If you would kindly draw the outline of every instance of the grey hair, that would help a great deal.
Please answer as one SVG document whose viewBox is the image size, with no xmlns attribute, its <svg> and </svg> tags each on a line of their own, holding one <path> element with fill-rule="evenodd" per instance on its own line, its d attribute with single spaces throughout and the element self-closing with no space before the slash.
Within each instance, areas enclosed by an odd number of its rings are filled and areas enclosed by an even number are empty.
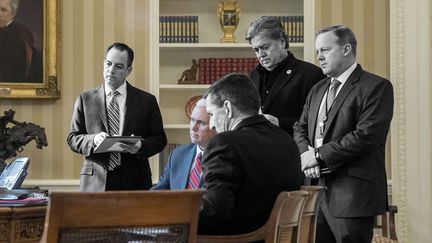
<svg viewBox="0 0 432 243">
<path fill-rule="evenodd" d="M 252 39 L 258 35 L 262 35 L 269 38 L 273 40 L 277 40 L 282 39 L 285 41 L 285 48 L 288 49 L 289 45 L 288 37 L 284 30 L 283 26 L 279 18 L 272 16 L 263 16 L 258 19 L 252 22 L 246 34 L 246 39 L 250 44 Z"/>
</svg>

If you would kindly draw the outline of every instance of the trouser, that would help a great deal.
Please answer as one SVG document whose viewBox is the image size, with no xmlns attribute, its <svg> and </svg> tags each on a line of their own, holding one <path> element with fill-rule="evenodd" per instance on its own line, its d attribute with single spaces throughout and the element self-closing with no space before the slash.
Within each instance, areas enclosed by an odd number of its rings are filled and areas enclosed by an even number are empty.
<svg viewBox="0 0 432 243">
<path fill-rule="evenodd" d="M 329 212 L 328 207 L 322 200 L 318 212 L 317 226 L 316 237 L 316 243 L 370 243 L 373 237 L 373 233 L 374 217 L 336 217 L 332 216 Z"/>
</svg>

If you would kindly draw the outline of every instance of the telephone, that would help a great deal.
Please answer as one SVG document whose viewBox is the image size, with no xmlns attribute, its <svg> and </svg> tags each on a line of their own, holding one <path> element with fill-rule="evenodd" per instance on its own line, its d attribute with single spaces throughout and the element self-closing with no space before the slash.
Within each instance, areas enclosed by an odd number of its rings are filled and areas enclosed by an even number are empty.
<svg viewBox="0 0 432 243">
<path fill-rule="evenodd" d="M 0 176 L 0 188 L 5 188 L 9 190 L 20 188 L 24 180 L 27 175 L 27 170 L 29 166 L 30 159 L 27 157 L 19 157 L 13 162 L 7 165 L 6 167 Z"/>
</svg>

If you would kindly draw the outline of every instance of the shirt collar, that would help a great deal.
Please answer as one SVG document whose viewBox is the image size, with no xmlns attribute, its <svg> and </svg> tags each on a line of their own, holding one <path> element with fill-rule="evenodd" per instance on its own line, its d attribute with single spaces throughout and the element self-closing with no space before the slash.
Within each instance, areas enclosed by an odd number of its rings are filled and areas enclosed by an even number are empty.
<svg viewBox="0 0 432 243">
<path fill-rule="evenodd" d="M 122 85 L 117 88 L 116 91 L 118 91 L 121 96 L 126 96 L 126 92 L 127 82 L 126 80 Z M 112 96 L 112 93 L 111 92 L 115 91 L 111 89 L 108 85 L 104 85 L 105 92 L 106 96 Z"/>
<path fill-rule="evenodd" d="M 357 67 L 357 63 L 355 61 L 354 64 L 351 66 L 340 75 L 336 79 L 341 82 L 342 85 L 339 86 L 341 86 L 346 82 L 349 77 L 355 69 Z M 336 78 L 332 78 L 331 81 L 332 81 Z"/>
<path fill-rule="evenodd" d="M 200 153 L 204 152 L 203 151 L 198 144 L 197 146 L 196 144 L 196 156 Z"/>
</svg>

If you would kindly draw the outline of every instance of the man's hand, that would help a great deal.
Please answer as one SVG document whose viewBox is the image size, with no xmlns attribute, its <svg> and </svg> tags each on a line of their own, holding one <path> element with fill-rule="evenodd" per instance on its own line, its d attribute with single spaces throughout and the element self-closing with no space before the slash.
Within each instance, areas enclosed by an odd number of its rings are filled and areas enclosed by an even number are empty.
<svg viewBox="0 0 432 243">
<path fill-rule="evenodd" d="M 141 140 L 137 140 L 139 141 L 133 144 L 121 143 L 120 146 L 123 150 L 123 152 L 134 154 L 135 154 L 140 150 L 142 145 Z"/>
<path fill-rule="evenodd" d="M 104 132 L 101 132 L 97 134 L 96 135 L 93 140 L 93 143 L 95 147 L 99 145 L 106 137 L 107 135 L 108 137 L 108 134 Z"/>
<path fill-rule="evenodd" d="M 315 157 L 315 153 L 314 148 L 313 148 L 309 146 L 309 150 L 306 151 L 301 154 L 301 170 L 304 171 L 307 169 L 312 168 L 319 165 L 319 163 L 316 159 Z"/>
<path fill-rule="evenodd" d="M 306 177 L 313 178 L 319 178 L 320 176 L 320 167 L 319 165 L 312 168 L 309 168 L 303 171 Z"/>
<path fill-rule="evenodd" d="M 278 118 L 272 115 L 268 114 L 263 114 L 263 116 L 273 124 L 277 126 L 279 126 L 279 123 Z"/>
</svg>

